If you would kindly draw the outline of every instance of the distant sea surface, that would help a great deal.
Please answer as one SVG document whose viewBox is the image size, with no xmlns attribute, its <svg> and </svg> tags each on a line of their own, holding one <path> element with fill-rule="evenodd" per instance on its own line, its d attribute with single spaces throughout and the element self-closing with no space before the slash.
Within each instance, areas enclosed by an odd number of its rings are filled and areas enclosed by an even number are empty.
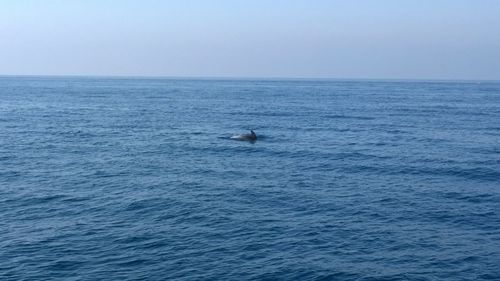
<svg viewBox="0 0 500 281">
<path fill-rule="evenodd" d="M 203 80 L 43 77 L 0 77 L 0 280 L 500 280 L 500 82 L 434 82 L 303 80 Z M 230 140 L 233 134 L 246 133 L 252 128 L 260 138 L 253 143 Z"/>
</svg>

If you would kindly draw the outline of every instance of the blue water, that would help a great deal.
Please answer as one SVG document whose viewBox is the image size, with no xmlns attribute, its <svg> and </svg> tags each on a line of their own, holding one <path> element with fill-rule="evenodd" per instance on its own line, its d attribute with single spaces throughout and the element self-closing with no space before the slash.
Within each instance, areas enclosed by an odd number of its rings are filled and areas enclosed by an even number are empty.
<svg viewBox="0 0 500 281">
<path fill-rule="evenodd" d="M 0 82 L 0 280 L 500 280 L 500 83 L 482 82 L 283 81 L 1 77 Z M 246 133 L 253 128 L 260 138 L 254 143 L 230 140 L 232 134 Z"/>
</svg>

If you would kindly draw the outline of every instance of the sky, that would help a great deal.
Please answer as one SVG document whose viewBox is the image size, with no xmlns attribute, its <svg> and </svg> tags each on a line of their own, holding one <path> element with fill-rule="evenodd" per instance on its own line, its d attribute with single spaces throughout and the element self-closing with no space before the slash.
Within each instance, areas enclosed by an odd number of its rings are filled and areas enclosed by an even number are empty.
<svg viewBox="0 0 500 281">
<path fill-rule="evenodd" d="M 500 80 L 500 1 L 495 0 L 244 0 L 16 0 L 0 0 L 0 75 L 83 75 L 124 76 L 211 77 L 313 78 L 396 79 L 437 79 Z"/>
</svg>

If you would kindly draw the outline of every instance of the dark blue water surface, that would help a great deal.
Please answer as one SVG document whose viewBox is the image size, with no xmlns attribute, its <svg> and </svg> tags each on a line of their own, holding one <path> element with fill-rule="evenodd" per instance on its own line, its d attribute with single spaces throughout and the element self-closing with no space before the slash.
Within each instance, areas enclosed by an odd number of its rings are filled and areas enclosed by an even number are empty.
<svg viewBox="0 0 500 281">
<path fill-rule="evenodd" d="M 4 77 L 0 81 L 0 280 L 488 280 L 500 280 L 500 83 L 441 82 L 298 81 L 204 80 Z M 228 139 L 234 133 L 245 133 L 253 128 L 260 137 L 255 144 Z"/>
</svg>

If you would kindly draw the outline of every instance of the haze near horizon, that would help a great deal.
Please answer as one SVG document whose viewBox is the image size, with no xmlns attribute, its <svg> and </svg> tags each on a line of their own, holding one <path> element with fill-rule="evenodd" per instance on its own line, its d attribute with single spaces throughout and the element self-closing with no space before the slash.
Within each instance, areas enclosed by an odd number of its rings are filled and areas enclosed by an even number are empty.
<svg viewBox="0 0 500 281">
<path fill-rule="evenodd" d="M 107 0 L 43 1 L 0 1 L 0 75 L 86 75 L 224 77 L 343 78 L 390 79 L 449 79 L 500 80 L 500 35 L 496 29 L 500 24 L 500 2 L 491 0 L 468 1 L 464 0 L 414 1 L 381 0 L 335 1 L 320 0 L 270 1 L 259 0 L 255 1 L 226 0 L 206 1 L 197 0 L 179 1 L 131 0 L 123 1 Z"/>
</svg>

